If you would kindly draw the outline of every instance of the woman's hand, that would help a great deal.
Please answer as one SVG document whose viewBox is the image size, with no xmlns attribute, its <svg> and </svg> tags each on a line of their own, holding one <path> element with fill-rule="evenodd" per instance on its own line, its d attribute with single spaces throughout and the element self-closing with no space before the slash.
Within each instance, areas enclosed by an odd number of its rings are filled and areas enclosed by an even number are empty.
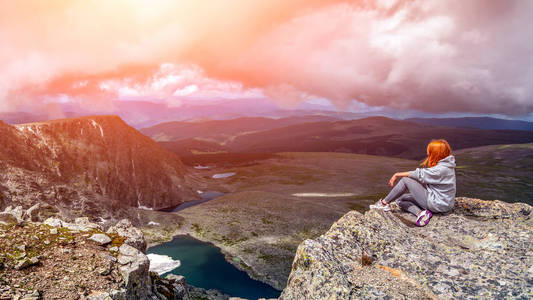
<svg viewBox="0 0 533 300">
<path fill-rule="evenodd" d="M 403 177 L 408 177 L 409 175 L 409 171 L 405 172 L 403 172 L 395 173 L 391 178 L 389 181 L 389 185 L 392 187 L 398 178 Z"/>
<path fill-rule="evenodd" d="M 389 184 L 392 188 L 394 185 L 394 184 L 398 177 L 398 173 L 395 173 L 391 178 L 389 181 Z"/>
</svg>

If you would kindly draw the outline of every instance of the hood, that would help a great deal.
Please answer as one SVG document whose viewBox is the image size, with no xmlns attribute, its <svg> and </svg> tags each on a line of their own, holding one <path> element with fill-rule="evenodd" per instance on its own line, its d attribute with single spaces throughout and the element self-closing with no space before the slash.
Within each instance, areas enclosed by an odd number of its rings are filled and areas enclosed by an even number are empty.
<svg viewBox="0 0 533 300">
<path fill-rule="evenodd" d="M 454 168 L 456 167 L 455 158 L 453 155 L 450 155 L 442 159 L 438 162 L 438 165 L 445 166 L 445 167 Z"/>
</svg>

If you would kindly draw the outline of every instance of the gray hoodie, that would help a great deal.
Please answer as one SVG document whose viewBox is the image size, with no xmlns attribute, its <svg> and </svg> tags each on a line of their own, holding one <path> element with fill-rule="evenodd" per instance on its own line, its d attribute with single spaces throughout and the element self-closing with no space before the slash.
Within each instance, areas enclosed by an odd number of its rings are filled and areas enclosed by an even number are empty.
<svg viewBox="0 0 533 300">
<path fill-rule="evenodd" d="M 450 155 L 438 161 L 437 165 L 429 168 L 417 168 L 416 170 L 409 172 L 409 177 L 415 179 L 426 186 L 428 193 L 428 208 L 434 212 L 445 212 L 449 211 L 454 207 L 456 191 L 455 160 L 454 155 Z"/>
</svg>

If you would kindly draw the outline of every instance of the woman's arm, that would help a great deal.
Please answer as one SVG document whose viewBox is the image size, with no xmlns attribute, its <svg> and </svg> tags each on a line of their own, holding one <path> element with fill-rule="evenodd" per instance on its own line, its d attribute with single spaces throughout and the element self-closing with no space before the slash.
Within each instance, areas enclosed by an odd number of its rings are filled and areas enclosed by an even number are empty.
<svg viewBox="0 0 533 300">
<path fill-rule="evenodd" d="M 441 167 L 437 165 L 433 167 L 427 168 L 418 168 L 411 172 L 410 171 L 409 177 L 413 178 L 423 184 L 442 184 L 443 177 L 446 172 L 444 172 L 446 168 Z"/>
<path fill-rule="evenodd" d="M 410 172 L 408 171 L 406 172 L 399 172 L 394 174 L 391 178 L 389 182 L 389 185 L 392 187 L 397 179 L 401 177 L 408 177 Z"/>
</svg>

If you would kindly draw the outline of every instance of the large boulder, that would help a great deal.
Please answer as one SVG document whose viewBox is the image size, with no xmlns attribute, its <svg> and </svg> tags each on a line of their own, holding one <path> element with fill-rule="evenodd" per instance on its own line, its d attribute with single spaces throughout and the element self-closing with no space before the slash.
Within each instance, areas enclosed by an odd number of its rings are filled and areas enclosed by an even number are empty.
<svg viewBox="0 0 533 300">
<path fill-rule="evenodd" d="M 21 205 L 14 208 L 12 206 L 8 206 L 4 211 L 5 212 L 0 212 L 0 223 L 8 224 L 9 223 L 22 224 L 24 221 L 23 214 L 24 216 L 24 211 Z"/>
<path fill-rule="evenodd" d="M 116 233 L 121 236 L 126 237 L 125 243 L 135 248 L 144 253 L 146 253 L 147 245 L 146 241 L 143 234 L 141 230 L 133 226 L 131 222 L 127 219 L 123 219 L 113 226 L 108 229 L 107 232 L 109 234 Z"/>
<path fill-rule="evenodd" d="M 23 218 L 28 220 L 34 222 L 40 221 L 39 212 L 41 205 L 39 202 L 28 209 L 24 212 Z"/>
<path fill-rule="evenodd" d="M 436 214 L 427 226 L 421 228 L 414 226 L 414 218 L 394 205 L 391 213 L 373 209 L 363 215 L 354 211 L 347 214 L 334 224 L 329 231 L 317 239 L 305 241 L 298 247 L 287 286 L 279 299 L 349 299 L 372 298 L 412 299 L 437 298 L 441 299 L 498 298 L 529 298 L 533 289 L 533 230 L 532 206 L 522 203 L 509 204 L 499 201 L 487 201 L 465 198 L 457 198 L 455 209 L 448 214 Z"/>
<path fill-rule="evenodd" d="M 120 245 L 119 252 L 118 261 L 121 265 L 119 268 L 125 283 L 125 289 L 127 292 L 126 299 L 147 299 L 152 293 L 152 288 L 149 267 L 150 263 L 148 258 L 144 253 L 133 247 L 127 244 Z"/>
<path fill-rule="evenodd" d="M 66 228 L 73 231 L 82 231 L 101 230 L 102 228 L 98 224 L 90 222 L 88 218 L 84 217 L 76 218 L 73 223 L 67 222 L 55 217 L 51 217 L 46 219 L 43 223 L 50 226 L 55 227 L 61 227 Z"/>
</svg>

